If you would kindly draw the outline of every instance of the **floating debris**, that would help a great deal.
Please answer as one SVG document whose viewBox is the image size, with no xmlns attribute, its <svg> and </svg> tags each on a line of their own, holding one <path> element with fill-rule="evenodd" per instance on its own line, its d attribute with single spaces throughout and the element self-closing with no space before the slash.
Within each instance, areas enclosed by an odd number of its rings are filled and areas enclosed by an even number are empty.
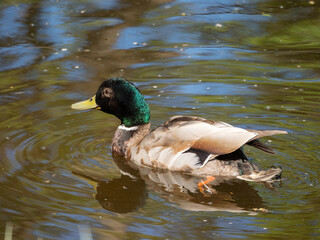
<svg viewBox="0 0 320 240">
<path fill-rule="evenodd" d="M 80 239 L 81 240 L 91 240 L 93 239 L 92 236 L 91 230 L 89 226 L 85 225 L 80 225 L 82 226 L 78 226 L 79 233 Z"/>
<path fill-rule="evenodd" d="M 271 14 L 266 13 L 262 13 L 262 16 L 269 17 L 271 17 Z"/>
<path fill-rule="evenodd" d="M 7 222 L 5 228 L 5 233 L 4 240 L 12 240 L 13 230 L 13 224 L 11 222 Z"/>
<path fill-rule="evenodd" d="M 257 212 L 268 213 L 268 210 L 265 208 L 253 208 L 253 211 Z"/>
<path fill-rule="evenodd" d="M 237 7 L 233 9 L 233 13 L 239 13 L 240 9 Z"/>
</svg>

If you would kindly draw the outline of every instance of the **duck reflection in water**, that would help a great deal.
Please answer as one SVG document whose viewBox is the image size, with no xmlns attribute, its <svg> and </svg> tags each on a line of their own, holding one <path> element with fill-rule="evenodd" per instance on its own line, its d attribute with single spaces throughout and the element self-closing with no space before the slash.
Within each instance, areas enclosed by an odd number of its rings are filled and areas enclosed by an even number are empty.
<svg viewBox="0 0 320 240">
<path fill-rule="evenodd" d="M 160 196 L 173 204 L 171 205 L 190 211 L 216 211 L 239 212 L 245 212 L 252 213 L 258 209 L 265 209 L 264 202 L 256 190 L 245 181 L 234 178 L 218 177 L 208 185 L 205 185 L 205 192 L 201 192 L 198 187 L 198 183 L 204 179 L 177 172 L 167 171 L 158 171 L 150 168 L 138 167 L 135 165 L 129 165 L 127 161 L 121 156 L 113 155 L 114 160 L 121 172 L 121 176 L 108 181 L 98 179 L 91 173 L 82 171 L 77 168 L 73 173 L 97 183 L 95 198 L 104 209 L 118 213 L 126 213 L 136 211 L 144 206 L 150 190 L 160 194 Z"/>
<path fill-rule="evenodd" d="M 132 212 L 137 210 L 145 205 L 145 201 L 148 196 L 145 183 L 142 179 L 136 178 L 132 178 L 129 176 L 121 174 L 121 177 L 113 179 L 110 181 L 103 181 L 99 182 L 96 189 L 97 193 L 96 192 L 95 198 L 103 208 L 113 212 L 122 213 Z"/>
</svg>

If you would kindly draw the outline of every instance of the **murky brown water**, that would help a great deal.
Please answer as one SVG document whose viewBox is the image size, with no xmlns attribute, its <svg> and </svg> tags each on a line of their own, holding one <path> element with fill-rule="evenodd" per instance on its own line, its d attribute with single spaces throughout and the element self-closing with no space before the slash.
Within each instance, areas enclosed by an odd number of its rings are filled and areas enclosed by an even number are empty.
<svg viewBox="0 0 320 240">
<path fill-rule="evenodd" d="M 0 238 L 15 239 L 92 239 L 122 239 L 225 239 L 236 238 L 259 239 L 316 239 L 320 237 L 319 139 L 320 63 L 320 9 L 317 1 L 194 1 L 190 0 L 168 1 L 163 0 L 143 1 L 94 1 L 5 0 L 0 3 L 0 157 Z M 166 121 L 170 116 L 179 114 L 200 116 L 214 120 L 220 120 L 243 127 L 257 129 L 285 129 L 289 135 L 271 137 L 269 143 L 277 151 L 278 155 L 270 155 L 248 148 L 246 153 L 263 169 L 273 165 L 283 167 L 283 180 L 271 188 L 262 184 L 222 180 L 214 186 L 216 193 L 207 197 L 196 191 L 194 179 L 175 174 L 150 172 L 146 169 L 140 170 L 141 178 L 134 180 L 121 173 L 110 151 L 110 141 L 119 121 L 115 118 L 98 111 L 78 112 L 70 108 L 71 103 L 91 96 L 104 78 L 121 76 L 136 82 L 150 104 L 154 126 Z M 255 212 L 256 208 L 267 209 L 268 213 Z"/>
</svg>

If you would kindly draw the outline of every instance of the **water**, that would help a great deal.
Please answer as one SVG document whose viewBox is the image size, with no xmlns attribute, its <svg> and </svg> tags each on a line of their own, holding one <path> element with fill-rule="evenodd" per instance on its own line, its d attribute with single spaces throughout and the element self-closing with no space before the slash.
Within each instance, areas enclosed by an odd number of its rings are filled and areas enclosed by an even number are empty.
<svg viewBox="0 0 320 240">
<path fill-rule="evenodd" d="M 36 239 L 205 239 L 228 239 L 232 238 L 259 239 L 279 238 L 318 239 L 320 234 L 319 171 L 319 101 L 320 97 L 319 62 L 319 4 L 315 1 L 197 1 L 190 0 L 170 1 L 57 1 L 17 0 L 0 2 L 0 151 L 1 155 L 0 168 L 0 239 Z M 117 76 L 125 77 L 138 85 L 150 105 L 153 126 L 159 125 L 173 115 L 195 115 L 214 120 L 220 120 L 242 127 L 256 129 L 282 129 L 288 131 L 288 135 L 270 137 L 265 141 L 277 151 L 277 155 L 269 155 L 248 147 L 247 155 L 261 167 L 280 166 L 283 170 L 283 180 L 273 186 L 232 180 L 219 182 L 214 185 L 210 197 L 196 191 L 194 179 L 175 174 L 151 173 L 144 169 L 139 173 L 143 176 L 135 180 L 121 173 L 110 151 L 110 142 L 119 120 L 98 111 L 76 112 L 69 107 L 72 103 L 92 96 L 103 79 Z"/>
</svg>

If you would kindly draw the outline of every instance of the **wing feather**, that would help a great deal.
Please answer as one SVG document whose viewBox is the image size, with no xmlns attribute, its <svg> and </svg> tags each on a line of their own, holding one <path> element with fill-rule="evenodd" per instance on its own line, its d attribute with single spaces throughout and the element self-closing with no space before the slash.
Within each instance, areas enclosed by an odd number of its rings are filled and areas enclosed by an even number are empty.
<svg viewBox="0 0 320 240">
<path fill-rule="evenodd" d="M 140 142 L 139 147 L 144 152 L 139 154 L 139 149 L 135 154 L 144 164 L 149 166 L 169 169 L 173 170 L 190 169 L 196 169 L 201 167 L 214 158 L 220 155 L 225 155 L 235 151 L 245 144 L 261 136 L 283 133 L 283 131 L 259 131 L 242 129 L 223 122 L 214 122 L 202 118 L 189 116 L 175 116 L 165 123 L 151 132 Z M 149 159 L 145 161 L 144 157 Z"/>
<path fill-rule="evenodd" d="M 172 132 L 173 136 L 178 139 L 184 139 L 184 141 L 189 141 L 192 148 L 204 151 L 216 155 L 226 154 L 234 151 L 239 148 L 251 139 L 258 135 L 258 133 L 248 131 L 244 129 L 236 127 L 220 122 L 216 124 L 211 124 L 204 122 L 194 121 L 192 122 L 188 122 L 188 124 L 184 124 L 176 128 Z"/>
</svg>

